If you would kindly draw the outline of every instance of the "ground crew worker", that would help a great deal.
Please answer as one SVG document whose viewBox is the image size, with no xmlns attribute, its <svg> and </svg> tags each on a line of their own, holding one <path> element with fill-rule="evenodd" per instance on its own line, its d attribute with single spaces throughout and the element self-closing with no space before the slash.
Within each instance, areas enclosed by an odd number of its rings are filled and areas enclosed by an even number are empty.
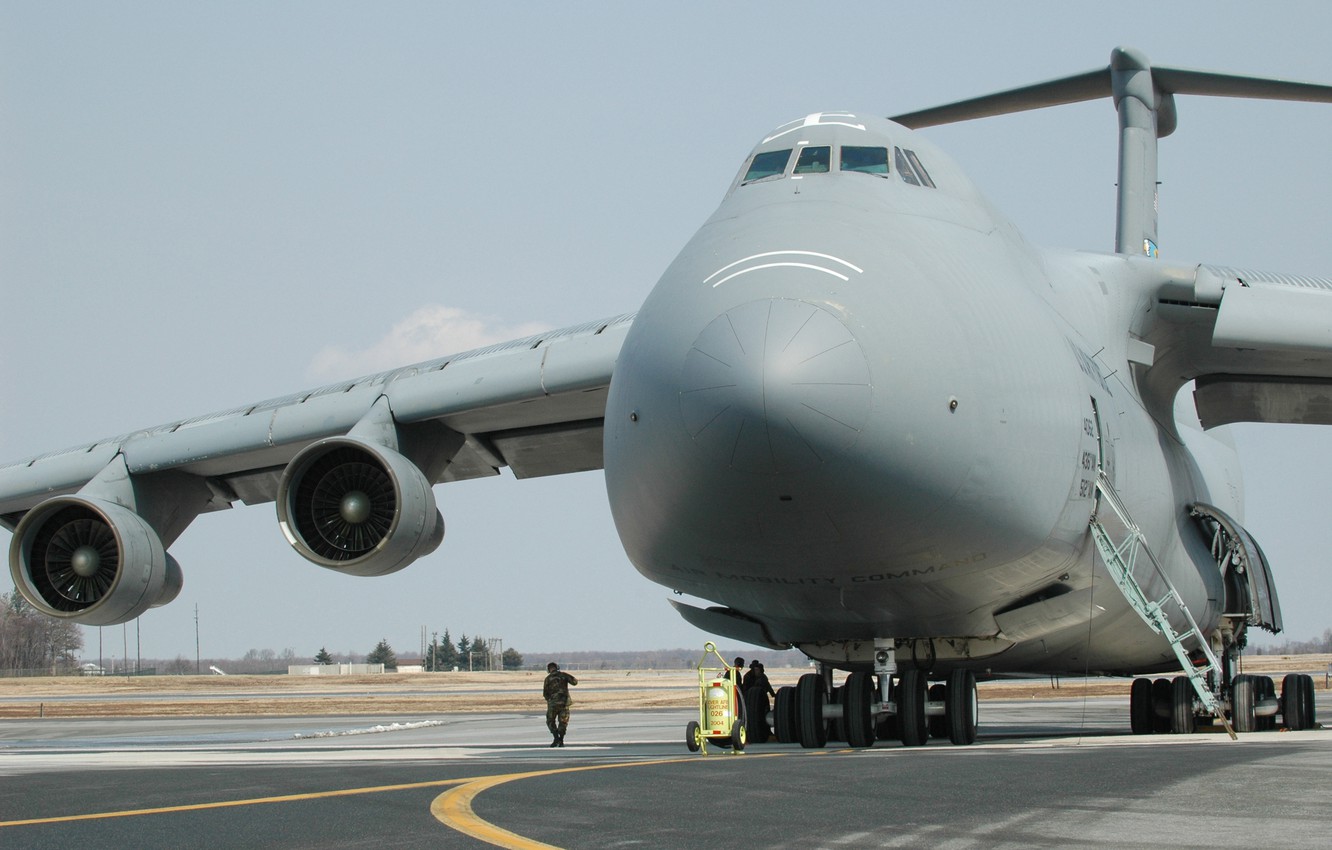
<svg viewBox="0 0 1332 850">
<path fill-rule="evenodd" d="M 742 683 L 742 691 L 747 692 L 756 687 L 762 692 L 775 697 L 775 693 L 765 673 L 764 665 L 756 659 L 751 662 L 749 671 L 745 673 Z"/>
<path fill-rule="evenodd" d="M 560 670 L 555 661 L 547 664 L 548 673 L 543 683 L 543 695 L 547 703 L 546 723 L 553 737 L 551 747 L 563 747 L 565 735 L 569 719 L 569 707 L 571 703 L 568 686 L 578 684 L 577 679 L 573 676 Z"/>
</svg>

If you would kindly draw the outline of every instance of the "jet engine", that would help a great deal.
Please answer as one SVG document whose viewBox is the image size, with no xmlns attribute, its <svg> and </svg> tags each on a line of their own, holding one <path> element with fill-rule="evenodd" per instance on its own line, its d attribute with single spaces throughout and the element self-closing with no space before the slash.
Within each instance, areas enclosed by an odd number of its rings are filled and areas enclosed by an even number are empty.
<svg viewBox="0 0 1332 850">
<path fill-rule="evenodd" d="M 31 509 L 17 525 L 10 549 L 10 570 L 16 587 L 33 607 L 48 615 L 92 626 L 116 625 L 134 619 L 150 608 L 168 603 L 179 594 L 183 581 L 179 564 L 167 554 L 157 533 L 141 516 L 117 503 L 73 494 L 52 498 Z"/>
<path fill-rule="evenodd" d="M 397 571 L 436 549 L 443 540 L 444 522 L 437 509 L 431 485 L 422 472 L 404 456 L 381 445 L 350 436 L 329 438 L 310 445 L 292 460 L 281 477 L 276 500 L 280 526 L 289 543 L 307 560 L 324 567 L 352 575 L 375 576 Z"/>
</svg>

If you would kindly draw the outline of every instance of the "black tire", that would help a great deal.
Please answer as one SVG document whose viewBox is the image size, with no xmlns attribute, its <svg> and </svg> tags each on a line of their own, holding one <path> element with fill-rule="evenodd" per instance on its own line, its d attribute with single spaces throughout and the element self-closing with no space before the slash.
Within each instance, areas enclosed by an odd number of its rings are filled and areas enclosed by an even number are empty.
<svg viewBox="0 0 1332 850">
<path fill-rule="evenodd" d="M 1134 735 L 1151 734 L 1155 731 L 1155 713 L 1153 705 L 1152 680 L 1140 677 L 1133 680 L 1130 697 L 1130 709 L 1131 729 Z"/>
<path fill-rule="evenodd" d="M 767 722 L 767 715 L 770 707 L 767 693 L 758 687 L 754 687 L 745 692 L 745 712 L 748 743 L 761 744 L 766 743 L 770 737 L 770 728 Z"/>
<path fill-rule="evenodd" d="M 743 751 L 747 742 L 747 735 L 746 724 L 743 719 L 738 718 L 733 721 L 730 735 L 727 743 L 737 752 Z"/>
<path fill-rule="evenodd" d="M 701 749 L 702 743 L 701 727 L 698 721 L 690 721 L 687 725 L 685 738 L 686 746 L 690 752 L 697 752 Z"/>
<path fill-rule="evenodd" d="M 1171 683 L 1171 733 L 1176 734 L 1189 734 L 1195 732 L 1194 698 L 1195 694 L 1192 683 L 1188 676 L 1177 676 Z"/>
<path fill-rule="evenodd" d="M 1306 674 L 1301 674 L 1302 688 L 1305 716 L 1307 724 L 1307 728 L 1314 728 L 1317 726 L 1316 715 L 1316 706 L 1313 677 Z"/>
<path fill-rule="evenodd" d="M 1289 674 L 1283 678 L 1282 686 L 1281 705 L 1284 724 L 1288 730 L 1299 731 L 1312 728 L 1314 708 L 1312 677 L 1300 674 Z"/>
<path fill-rule="evenodd" d="M 874 720 L 871 710 L 873 698 L 873 678 L 870 673 L 854 672 L 849 674 L 842 690 L 844 719 L 843 723 L 847 736 L 847 743 L 852 747 L 864 748 L 872 746 L 875 739 Z"/>
<path fill-rule="evenodd" d="M 931 715 L 927 713 L 927 724 L 929 737 L 941 739 L 948 736 L 948 725 L 946 715 Z M 940 683 L 927 687 L 927 702 L 942 702 L 947 706 L 947 685 Z"/>
<path fill-rule="evenodd" d="M 1305 728 L 1305 721 L 1300 690 L 1298 674 L 1288 674 L 1283 678 L 1281 693 L 1282 724 L 1289 730 L 1298 731 Z"/>
<path fill-rule="evenodd" d="M 897 701 L 899 728 L 903 746 L 923 746 L 928 738 L 925 708 L 927 682 L 923 673 L 915 669 L 904 670 L 899 679 Z"/>
<path fill-rule="evenodd" d="M 801 675 L 796 690 L 798 707 L 797 711 L 801 745 L 805 748 L 821 748 L 827 745 L 827 727 L 823 715 L 826 694 L 823 677 L 818 672 Z"/>
<path fill-rule="evenodd" d="M 796 687 L 785 686 L 777 689 L 774 711 L 774 729 L 778 742 L 786 744 L 798 743 L 800 739 L 799 730 Z"/>
<path fill-rule="evenodd" d="M 1255 706 L 1257 694 L 1257 683 L 1254 677 L 1246 674 L 1242 674 L 1235 677 L 1232 682 L 1231 705 L 1231 723 L 1235 732 L 1252 732 L 1257 730 L 1257 717 L 1255 711 Z"/>
<path fill-rule="evenodd" d="M 945 698 L 945 719 L 951 743 L 955 745 L 969 745 L 975 742 L 977 736 L 978 720 L 978 699 L 975 674 L 968 670 L 954 670 L 949 674 Z"/>
<path fill-rule="evenodd" d="M 1171 685 L 1171 680 L 1164 678 L 1158 678 L 1152 681 L 1152 698 L 1154 718 L 1154 731 L 1158 733 L 1169 733 L 1171 729 L 1172 706 Z"/>
</svg>

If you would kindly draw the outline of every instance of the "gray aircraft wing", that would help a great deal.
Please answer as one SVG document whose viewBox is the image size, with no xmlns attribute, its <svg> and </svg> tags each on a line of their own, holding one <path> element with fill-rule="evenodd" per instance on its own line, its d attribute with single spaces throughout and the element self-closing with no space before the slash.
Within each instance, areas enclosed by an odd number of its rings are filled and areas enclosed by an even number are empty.
<svg viewBox="0 0 1332 850">
<path fill-rule="evenodd" d="M 185 494 L 187 503 L 175 521 L 159 523 L 164 543 L 169 543 L 197 513 L 275 500 L 283 470 L 297 454 L 317 441 L 359 431 L 378 443 L 391 442 L 420 467 L 431 484 L 494 475 L 506 465 L 520 478 L 602 468 L 602 420 L 608 386 L 618 351 L 634 315 L 628 315 L 566 328 L 250 405 L 97 441 L 0 466 L 0 522 L 12 530 L 24 513 L 50 497 L 82 491 L 110 467 L 136 481 L 171 479 L 173 499 Z M 386 427 L 396 432 L 387 441 L 376 438 Z"/>
<path fill-rule="evenodd" d="M 1195 399 L 1201 424 L 1206 428 L 1242 421 L 1305 424 L 1332 424 L 1332 278 L 1291 275 L 1205 264 L 1184 268 L 1134 260 L 1134 265 L 1167 281 L 1157 285 L 1152 293 L 1141 338 L 1152 347 L 1151 356 L 1138 364 L 1140 385 L 1150 409 L 1171 410 L 1175 393 L 1187 380 L 1195 380 Z"/>
</svg>

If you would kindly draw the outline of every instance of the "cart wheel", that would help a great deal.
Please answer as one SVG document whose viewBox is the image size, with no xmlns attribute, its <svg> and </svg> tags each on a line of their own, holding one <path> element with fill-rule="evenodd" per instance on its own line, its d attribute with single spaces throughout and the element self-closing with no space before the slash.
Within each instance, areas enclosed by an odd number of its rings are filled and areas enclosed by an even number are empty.
<svg viewBox="0 0 1332 850">
<path fill-rule="evenodd" d="M 735 751 L 739 752 L 744 750 L 747 741 L 746 726 L 742 720 L 738 719 L 733 722 L 729 743 Z"/>
<path fill-rule="evenodd" d="M 687 747 L 690 752 L 696 752 L 700 751 L 702 738 L 700 724 L 696 721 L 690 721 L 687 725 L 686 729 L 685 742 Z"/>
</svg>

